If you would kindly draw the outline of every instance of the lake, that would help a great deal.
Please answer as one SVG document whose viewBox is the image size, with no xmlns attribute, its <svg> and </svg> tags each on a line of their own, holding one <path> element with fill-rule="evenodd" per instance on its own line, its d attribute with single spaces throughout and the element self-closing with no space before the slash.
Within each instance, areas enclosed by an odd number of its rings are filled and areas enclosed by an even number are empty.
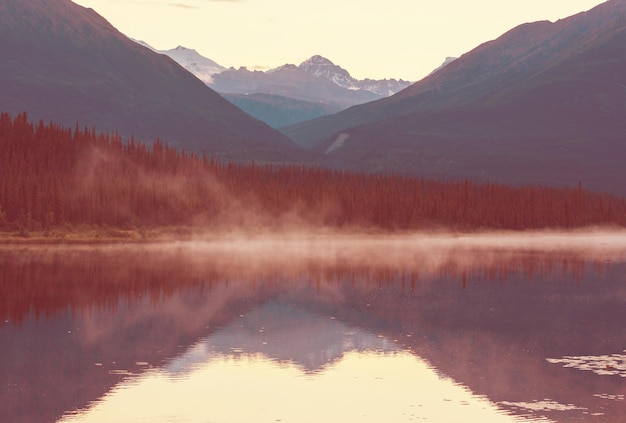
<svg viewBox="0 0 626 423">
<path fill-rule="evenodd" d="M 96 245 L 0 245 L 0 414 L 6 422 L 439 422 L 456 421 L 515 422 L 626 421 L 626 234 L 607 231 L 602 233 L 457 235 L 436 234 L 399 236 L 358 234 L 227 235 L 187 242 Z"/>
</svg>

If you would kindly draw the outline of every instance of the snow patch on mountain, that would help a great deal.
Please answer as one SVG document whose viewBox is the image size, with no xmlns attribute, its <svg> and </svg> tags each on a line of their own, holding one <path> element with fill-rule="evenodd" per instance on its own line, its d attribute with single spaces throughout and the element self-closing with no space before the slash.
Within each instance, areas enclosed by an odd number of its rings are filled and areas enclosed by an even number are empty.
<svg viewBox="0 0 626 423">
<path fill-rule="evenodd" d="M 348 133 L 343 133 L 342 131 L 335 140 L 332 145 L 331 145 L 326 149 L 325 154 L 328 154 L 342 147 L 350 136 Z"/>
</svg>

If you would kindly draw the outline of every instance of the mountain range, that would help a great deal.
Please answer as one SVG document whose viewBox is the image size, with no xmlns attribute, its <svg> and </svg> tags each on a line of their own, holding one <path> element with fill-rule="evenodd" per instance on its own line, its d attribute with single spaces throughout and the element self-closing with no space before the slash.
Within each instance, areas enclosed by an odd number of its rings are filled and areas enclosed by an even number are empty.
<svg viewBox="0 0 626 423">
<path fill-rule="evenodd" d="M 320 56 L 314 56 L 298 66 L 289 64 L 265 72 L 226 68 L 182 46 L 161 55 L 127 38 L 91 9 L 83 8 L 68 0 L 4 0 L 0 7 L 0 110 L 12 113 L 27 111 L 32 120 L 42 119 L 66 126 L 83 125 L 149 141 L 157 136 L 177 148 L 212 154 L 225 159 L 289 162 L 302 162 L 316 156 L 314 164 L 370 172 L 396 172 L 415 176 L 522 184 L 577 185 L 580 181 L 585 188 L 625 194 L 626 128 L 626 0 L 610 0 L 590 10 L 555 22 L 542 21 L 520 25 L 494 40 L 486 42 L 415 83 L 390 96 L 405 81 L 358 81 L 342 68 Z M 281 128 L 281 133 L 240 109 L 281 127 L 302 119 L 314 119 Z M 202 81 L 179 64 L 177 60 L 201 75 Z"/>
<path fill-rule="evenodd" d="M 364 90 L 353 90 L 340 86 L 328 79 L 315 76 L 306 72 L 297 66 L 290 64 L 266 71 L 251 71 L 246 68 L 230 69 L 219 74 L 213 75 L 213 82 L 210 87 L 222 94 L 249 95 L 261 93 L 275 95 L 305 102 L 324 105 L 340 111 L 355 104 L 360 104 L 382 98 L 379 94 Z"/>
<path fill-rule="evenodd" d="M 349 72 L 323 56 L 315 55 L 298 65 L 286 64 L 267 71 L 249 71 L 247 67 L 235 68 L 227 68 L 200 54 L 195 50 L 181 46 L 168 50 L 158 50 L 143 41 L 136 42 L 157 52 L 169 56 L 200 79 L 220 93 L 245 94 L 256 93 L 277 94 L 277 91 L 285 92 L 286 90 L 280 77 L 284 76 L 284 70 L 294 71 L 298 69 L 308 75 L 330 81 L 339 87 L 354 91 L 366 91 L 376 96 L 369 96 L 364 93 L 356 96 L 344 93 L 345 99 L 340 98 L 335 100 L 324 98 L 308 89 L 308 94 L 293 94 L 293 99 L 302 96 L 306 99 L 319 98 L 324 102 L 354 105 L 366 98 L 373 99 L 391 96 L 412 84 L 408 81 L 392 79 L 375 80 L 371 79 L 359 80 L 351 76 Z M 307 79 L 300 73 L 300 78 L 307 83 L 315 85 L 315 79 Z M 448 64 L 454 58 L 447 58 L 442 67 Z M 226 71 L 226 75 L 219 76 Z"/>
<path fill-rule="evenodd" d="M 158 137 L 176 147 L 231 159 L 284 160 L 299 155 L 299 149 L 286 137 L 246 114 L 216 93 L 170 58 L 156 53 L 128 39 L 94 11 L 77 5 L 69 0 L 2 0 L 0 6 L 0 110 L 12 113 L 27 111 L 32 120 L 41 119 L 72 127 L 77 123 L 105 131 L 117 131 L 125 137 L 135 136 L 147 142 Z"/>
<path fill-rule="evenodd" d="M 445 67 L 391 97 L 351 108 L 336 114 L 286 128 L 282 131 L 301 145 L 326 154 L 328 161 L 334 166 L 444 178 L 465 178 L 513 183 L 534 183 L 560 185 L 573 185 L 580 181 L 589 188 L 626 194 L 624 163 L 626 159 L 626 0 L 610 0 L 590 10 L 553 23 L 546 21 L 521 25 L 465 54 Z"/>
<path fill-rule="evenodd" d="M 337 112 L 351 106 L 383 98 L 398 92 L 412 84 L 407 81 L 392 79 L 374 80 L 370 79 L 358 80 L 350 75 L 348 71 L 321 56 L 316 55 L 303 62 L 298 66 L 287 64 L 267 71 L 251 70 L 245 67 L 228 69 L 201 55 L 195 50 L 181 46 L 168 50 L 157 50 L 142 41 L 137 42 L 157 52 L 169 56 L 227 99 L 249 114 L 275 127 L 286 126 Z"/>
</svg>

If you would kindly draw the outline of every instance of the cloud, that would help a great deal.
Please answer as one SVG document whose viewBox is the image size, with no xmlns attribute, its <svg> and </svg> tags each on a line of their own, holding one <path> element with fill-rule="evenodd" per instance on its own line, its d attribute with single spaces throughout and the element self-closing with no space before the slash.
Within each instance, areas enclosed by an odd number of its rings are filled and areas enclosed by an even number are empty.
<svg viewBox="0 0 626 423">
<path fill-rule="evenodd" d="M 181 3 L 171 3 L 168 5 L 180 8 L 193 9 L 198 9 L 198 7 Z"/>
<path fill-rule="evenodd" d="M 206 3 L 238 3 L 246 0 L 196 0 L 196 4 L 182 3 L 181 2 L 177 3 L 167 3 L 167 5 L 179 8 L 192 9 L 198 9 L 202 7 L 201 4 Z"/>
<path fill-rule="evenodd" d="M 146 5 L 162 5 L 180 8 L 192 9 L 196 9 L 201 8 L 202 4 L 213 3 L 238 3 L 246 0 L 193 0 L 189 1 L 177 2 L 158 0 L 130 0 L 129 3 L 141 4 Z"/>
</svg>

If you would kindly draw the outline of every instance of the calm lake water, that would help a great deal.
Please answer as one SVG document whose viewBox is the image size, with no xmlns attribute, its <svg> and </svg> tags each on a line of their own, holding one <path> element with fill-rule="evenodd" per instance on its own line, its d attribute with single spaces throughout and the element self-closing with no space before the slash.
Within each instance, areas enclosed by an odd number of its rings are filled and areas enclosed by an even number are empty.
<svg viewBox="0 0 626 423">
<path fill-rule="evenodd" d="M 379 422 L 449 421 L 517 422 L 626 422 L 626 242 L 585 238 L 574 242 L 559 238 L 547 247 L 537 247 L 532 240 L 481 243 L 465 237 L 376 241 L 355 237 L 338 241 L 330 238 L 306 240 L 294 237 L 280 240 L 253 239 L 130 246 L 0 246 L 0 415 L 5 422 Z"/>
</svg>

